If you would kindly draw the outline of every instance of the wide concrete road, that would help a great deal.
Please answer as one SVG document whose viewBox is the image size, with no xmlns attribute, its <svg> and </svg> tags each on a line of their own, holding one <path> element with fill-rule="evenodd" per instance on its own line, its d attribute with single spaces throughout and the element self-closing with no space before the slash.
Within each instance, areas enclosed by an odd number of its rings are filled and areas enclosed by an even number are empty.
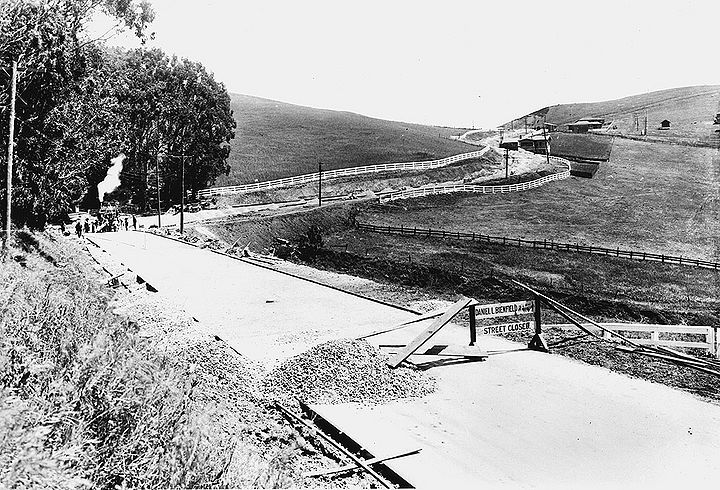
<svg viewBox="0 0 720 490">
<path fill-rule="evenodd" d="M 720 480 L 720 407 L 700 400 L 686 393 L 553 355 L 524 351 L 489 356 L 488 361 L 471 363 L 437 362 L 428 372 L 437 378 L 438 390 L 425 398 L 400 400 L 379 406 L 350 404 L 313 406 L 316 410 L 379 457 L 421 447 L 422 453 L 389 462 L 389 466 L 417 487 L 438 488 L 715 488 Z M 244 354 L 269 366 L 322 340 L 359 334 L 414 316 L 408 313 L 159 237 L 137 233 L 98 234 L 92 238 L 161 291 L 179 301 L 211 330 Z M 405 343 L 427 325 L 419 325 L 369 339 L 376 344 L 396 345 Z M 449 324 L 430 343 L 467 344 L 467 329 Z M 490 336 L 480 336 L 479 344 L 488 350 L 518 346 Z M 417 363 L 424 360 L 416 356 L 411 359 Z"/>
<path fill-rule="evenodd" d="M 300 279 L 295 278 L 185 244 L 148 233 L 128 232 L 90 234 L 91 239 L 162 293 L 168 296 L 203 323 L 209 329 L 208 333 L 218 335 L 241 353 L 269 367 L 286 358 L 303 352 L 312 346 L 328 340 L 356 336 L 402 321 L 414 315 Z"/>
</svg>

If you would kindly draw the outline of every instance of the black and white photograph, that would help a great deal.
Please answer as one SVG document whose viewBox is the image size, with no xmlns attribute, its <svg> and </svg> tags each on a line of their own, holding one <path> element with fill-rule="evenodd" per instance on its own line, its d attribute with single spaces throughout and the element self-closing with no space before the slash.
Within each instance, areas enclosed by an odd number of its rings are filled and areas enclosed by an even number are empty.
<svg viewBox="0 0 720 490">
<path fill-rule="evenodd" d="M 707 0 L 570 1 L 369 0 L 0 0 L 0 489 L 90 489 L 385 488 L 529 490 L 712 489 L 720 482 L 720 4 Z"/>
</svg>

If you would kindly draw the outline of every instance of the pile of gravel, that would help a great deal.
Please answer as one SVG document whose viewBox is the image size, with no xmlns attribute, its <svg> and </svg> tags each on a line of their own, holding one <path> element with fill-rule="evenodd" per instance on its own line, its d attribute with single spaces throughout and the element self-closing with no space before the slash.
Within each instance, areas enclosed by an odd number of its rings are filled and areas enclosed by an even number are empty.
<svg viewBox="0 0 720 490">
<path fill-rule="evenodd" d="M 268 398 L 283 400 L 291 400 L 296 397 L 307 403 L 326 403 L 330 404 L 352 402 L 371 404 L 379 404 L 400 398 L 421 397 L 435 391 L 435 380 L 428 374 L 403 367 L 392 369 L 386 364 L 388 358 L 364 340 L 338 340 L 320 344 L 304 353 L 287 360 L 268 373 L 263 381 L 263 389 Z"/>
</svg>

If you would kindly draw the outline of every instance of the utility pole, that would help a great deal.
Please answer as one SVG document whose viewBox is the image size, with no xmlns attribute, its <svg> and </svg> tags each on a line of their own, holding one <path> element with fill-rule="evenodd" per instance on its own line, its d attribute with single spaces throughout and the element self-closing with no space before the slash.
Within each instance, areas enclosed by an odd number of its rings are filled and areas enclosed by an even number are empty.
<svg viewBox="0 0 720 490">
<path fill-rule="evenodd" d="M 545 119 L 543 119 L 543 135 L 545 142 L 545 146 L 546 160 L 549 167 L 550 163 L 549 156 L 549 151 L 550 151 L 548 139 L 546 133 L 546 128 Z"/>
<path fill-rule="evenodd" d="M 319 207 L 321 207 L 322 203 L 322 163 L 319 159 L 318 164 L 318 173 L 319 177 L 318 194 Z"/>
<path fill-rule="evenodd" d="M 509 177 L 509 167 L 508 163 L 509 159 L 509 149 L 507 148 L 505 148 L 505 160 L 506 174 L 505 179 L 507 180 Z"/>
<path fill-rule="evenodd" d="M 14 150 L 14 133 L 15 111 L 15 103 L 17 88 L 17 61 L 13 61 L 13 67 L 11 87 L 10 115 L 7 166 L 6 199 L 6 216 L 5 231 L 3 245 L 4 250 L 7 251 L 9 246 L 11 227 L 12 184 L 12 174 Z"/>
<path fill-rule="evenodd" d="M 181 156 L 181 199 L 180 222 L 180 233 L 183 234 L 184 230 L 184 218 L 185 196 L 185 156 L 184 152 Z"/>
<path fill-rule="evenodd" d="M 161 226 L 161 211 L 160 194 L 160 190 L 159 167 L 159 156 L 156 156 L 156 184 L 157 202 L 158 224 L 158 228 L 162 227 Z"/>
<path fill-rule="evenodd" d="M 647 136 L 648 118 L 648 112 L 646 111 L 645 119 L 644 124 L 644 136 Z"/>
</svg>

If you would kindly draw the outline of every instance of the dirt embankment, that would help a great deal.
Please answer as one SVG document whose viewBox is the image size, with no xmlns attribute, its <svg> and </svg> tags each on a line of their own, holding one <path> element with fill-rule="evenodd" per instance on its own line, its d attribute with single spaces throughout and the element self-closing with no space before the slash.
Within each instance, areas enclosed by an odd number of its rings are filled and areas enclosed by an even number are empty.
<svg viewBox="0 0 720 490">
<path fill-rule="evenodd" d="M 221 240 L 229 245 L 235 244 L 241 249 L 248 245 L 253 252 L 266 253 L 272 249 L 275 240 L 279 238 L 294 242 L 307 233 L 310 228 L 314 226 L 319 228 L 323 234 L 328 234 L 343 230 L 353 226 L 356 213 L 354 206 L 345 206 L 340 204 L 319 209 L 306 209 L 284 215 L 259 218 L 240 218 L 221 223 L 208 223 L 203 225 Z"/>
</svg>

